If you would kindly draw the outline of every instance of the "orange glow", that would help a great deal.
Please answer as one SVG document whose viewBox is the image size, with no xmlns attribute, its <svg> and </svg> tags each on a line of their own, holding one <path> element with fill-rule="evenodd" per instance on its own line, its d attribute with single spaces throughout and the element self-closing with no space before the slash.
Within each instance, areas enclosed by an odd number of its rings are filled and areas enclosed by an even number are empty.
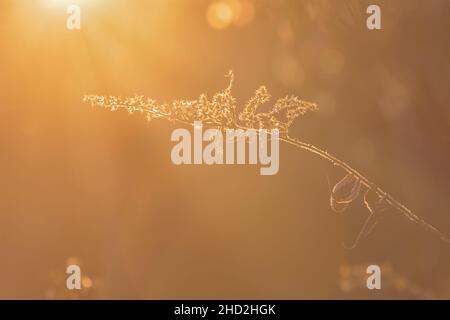
<svg viewBox="0 0 450 320">
<path fill-rule="evenodd" d="M 83 287 L 84 288 L 88 289 L 92 287 L 93 285 L 93 281 L 90 277 L 84 276 L 83 275 L 81 283 Z"/>
<path fill-rule="evenodd" d="M 207 11 L 207 19 L 209 23 L 213 28 L 220 29 L 224 29 L 230 25 L 233 19 L 233 11 L 231 7 L 228 2 L 224 1 L 218 1 L 210 4 Z"/>
<path fill-rule="evenodd" d="M 374 298 L 373 292 L 355 289 L 358 282 L 365 286 L 366 264 L 392 265 L 392 275 L 376 298 L 414 298 L 422 297 L 409 289 L 419 285 L 439 298 L 450 298 L 450 260 L 438 239 L 391 209 L 384 211 L 376 227 L 355 250 L 346 250 L 342 244 L 351 244 L 367 217 L 364 189 L 343 214 L 334 214 L 330 207 L 330 193 L 345 172 L 317 158 L 322 149 L 346 163 L 445 234 L 450 234 L 449 196 L 450 166 L 449 157 L 450 89 L 450 45 L 446 39 L 450 1 L 438 1 L 421 11 L 421 0 L 391 1 L 383 9 L 383 31 L 367 31 L 365 1 L 301 0 L 0 0 L 0 260 L 0 298 L 39 299 L 184 299 L 253 299 Z M 289 136 L 305 142 L 302 149 L 280 142 L 280 165 L 277 175 L 264 178 L 254 166 L 177 166 L 171 162 L 171 132 L 186 125 L 179 123 L 160 106 L 171 105 L 181 115 L 250 123 L 256 119 L 278 127 L 294 116 L 296 98 L 317 103 L 319 109 L 290 124 Z M 81 100 L 88 94 L 111 98 L 154 98 L 162 116 L 147 122 L 139 107 L 128 110 L 136 116 L 108 111 L 114 108 L 92 108 Z M 66 286 L 67 265 L 80 265 L 83 290 L 69 292 Z M 66 8 L 70 3 L 81 6 L 81 30 L 68 30 Z M 255 117 L 225 117 L 235 109 L 238 116 L 245 107 Z M 291 109 L 279 109 L 275 118 L 271 112 L 279 99 Z M 230 69 L 236 75 L 232 88 L 226 75 Z M 190 111 L 199 104 L 205 107 L 204 113 Z M 406 274 L 407 283 L 397 285 L 393 285 Z M 366 199 L 376 201 L 377 195 L 369 192 Z M 316 155 L 305 151 L 314 144 Z"/>
<path fill-rule="evenodd" d="M 247 25 L 253 21 L 255 13 L 254 7 L 252 2 L 248 0 L 220 0 L 211 2 L 207 10 L 206 15 L 207 20 L 211 27 L 218 29 L 224 29 L 228 27 L 232 24 L 239 26 L 243 26 Z"/>
</svg>

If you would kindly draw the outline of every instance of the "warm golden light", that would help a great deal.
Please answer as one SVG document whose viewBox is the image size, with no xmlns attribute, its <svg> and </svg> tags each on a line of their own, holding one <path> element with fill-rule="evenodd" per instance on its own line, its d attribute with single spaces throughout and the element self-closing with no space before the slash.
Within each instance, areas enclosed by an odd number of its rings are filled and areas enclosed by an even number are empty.
<svg viewBox="0 0 450 320">
<path fill-rule="evenodd" d="M 233 19 L 233 13 L 232 8 L 228 2 L 224 1 L 220 1 L 218 2 L 213 2 L 209 7 L 207 11 L 207 19 L 209 23 L 213 28 L 220 29 L 224 29 L 230 25 Z"/>
<path fill-rule="evenodd" d="M 78 5 L 83 7 L 84 8 L 89 5 L 89 6 L 94 5 L 98 5 L 105 2 L 105 0 L 39 0 L 39 2 L 43 7 L 54 8 L 66 8 L 71 5 Z"/>
<path fill-rule="evenodd" d="M 222 0 L 220 1 L 215 1 L 210 4 L 207 10 L 206 17 L 208 22 L 213 28 L 218 29 L 224 29 L 228 27 L 232 24 L 236 26 L 243 26 L 247 25 L 252 22 L 254 18 L 255 12 L 253 4 L 250 0 Z"/>
<path fill-rule="evenodd" d="M 255 13 L 255 9 L 253 3 L 249 0 L 233 0 L 234 5 L 235 17 L 233 21 L 233 24 L 237 26 L 244 26 L 250 24 L 254 19 Z"/>
<path fill-rule="evenodd" d="M 383 14 L 382 30 L 367 30 L 367 1 L 303 0 L 150 0 L 0 0 L 0 138 L 1 142 L 0 233 L 1 280 L 0 299 L 275 299 L 420 298 L 425 297 L 450 298 L 450 257 L 441 254 L 450 231 L 448 188 L 450 169 L 448 158 L 450 111 L 449 107 L 450 47 L 445 40 L 449 24 L 442 18 L 450 3 L 434 0 L 434 5 L 396 1 L 379 1 Z M 227 160 L 227 131 L 237 137 L 240 128 L 249 143 L 252 131 L 278 128 L 283 137 L 276 152 L 262 147 L 259 133 L 256 151 L 239 152 L 237 139 L 233 144 L 234 160 Z M 191 155 L 183 166 L 173 162 L 174 130 L 186 132 L 186 147 L 179 150 Z M 366 285 L 368 264 L 379 264 L 382 271 L 383 291 L 369 291 Z M 204 134 L 209 127 L 222 130 L 222 134 L 196 141 L 194 121 L 201 121 Z M 260 168 L 269 167 L 279 151 L 279 171 L 270 177 L 262 177 Z M 196 148 L 204 164 L 194 166 Z M 261 153 L 270 164 L 262 164 Z"/>
<path fill-rule="evenodd" d="M 87 289 L 91 288 L 93 285 L 93 281 L 90 277 L 86 276 L 84 276 L 83 278 L 82 276 L 82 280 L 81 282 L 83 287 Z"/>
</svg>

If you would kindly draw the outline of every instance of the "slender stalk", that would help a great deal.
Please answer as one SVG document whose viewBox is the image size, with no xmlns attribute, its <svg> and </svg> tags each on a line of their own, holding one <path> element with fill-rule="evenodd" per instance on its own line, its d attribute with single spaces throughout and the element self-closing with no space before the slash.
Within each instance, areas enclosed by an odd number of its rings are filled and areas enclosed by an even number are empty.
<svg viewBox="0 0 450 320">
<path fill-rule="evenodd" d="M 389 194 L 376 185 L 350 166 L 348 164 L 325 151 L 313 145 L 301 141 L 297 139 L 287 136 L 279 138 L 280 140 L 289 144 L 313 153 L 339 167 L 358 179 L 365 187 L 371 190 L 374 190 L 379 197 L 384 197 L 389 204 L 405 216 L 410 220 L 420 225 L 438 237 L 443 241 L 450 244 L 450 239 L 447 237 L 440 231 L 416 215 L 408 208 Z"/>
<path fill-rule="evenodd" d="M 206 95 L 201 95 L 197 101 L 175 101 L 171 104 L 158 105 L 154 100 L 147 99 L 143 96 L 137 96 L 125 98 L 90 95 L 85 96 L 83 100 L 94 106 L 100 106 L 112 110 L 125 109 L 130 113 L 139 112 L 145 114 L 148 120 L 162 118 L 185 125 L 192 125 L 192 120 L 197 119 L 203 122 L 204 127 L 222 129 L 241 129 L 270 128 L 275 126 L 280 132 L 279 140 L 298 148 L 313 153 L 345 171 L 359 183 L 367 189 L 366 196 L 369 191 L 374 191 L 379 199 L 378 205 L 391 206 L 410 220 L 416 223 L 445 242 L 450 244 L 450 239 L 437 229 L 416 215 L 408 208 L 343 161 L 314 145 L 303 142 L 295 138 L 291 138 L 288 133 L 289 128 L 295 119 L 307 111 L 317 110 L 317 105 L 306 102 L 292 96 L 277 100 L 271 112 L 265 113 L 255 113 L 258 106 L 267 102 L 271 98 L 264 86 L 259 88 L 245 106 L 242 112 L 238 115 L 236 110 L 235 101 L 231 94 L 234 76 L 231 70 L 228 75 L 230 83 L 226 89 L 215 94 L 211 100 L 206 99 Z M 364 200 L 371 214 L 370 219 L 375 219 L 382 210 L 378 209 L 371 210 L 365 195 Z M 284 122 L 277 117 L 281 111 L 285 111 L 287 118 Z M 368 221 L 359 234 L 364 234 Z"/>
</svg>

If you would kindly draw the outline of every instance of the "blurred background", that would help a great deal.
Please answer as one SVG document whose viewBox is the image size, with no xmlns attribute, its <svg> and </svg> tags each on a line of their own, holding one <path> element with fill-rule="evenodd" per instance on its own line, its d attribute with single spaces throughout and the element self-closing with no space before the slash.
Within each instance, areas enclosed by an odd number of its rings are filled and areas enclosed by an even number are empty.
<svg viewBox="0 0 450 320">
<path fill-rule="evenodd" d="M 82 102 L 83 94 L 127 95 L 142 94 L 166 103 L 178 98 L 195 99 L 202 93 L 210 95 L 226 87 L 226 75 L 231 68 L 236 76 L 233 93 L 241 107 L 261 84 L 266 85 L 275 99 L 290 94 L 318 103 L 320 110 L 296 121 L 290 135 L 323 148 L 354 167 L 445 234 L 450 235 L 449 189 L 450 183 L 450 89 L 449 0 L 420 1 L 294 0 L 173 0 L 131 1 L 1 0 L 0 11 L 0 298 L 49 299 L 316 299 L 399 299 L 450 298 L 450 247 L 394 211 L 388 212 L 372 234 L 353 251 L 343 248 L 354 240 L 368 212 L 359 200 L 345 214 L 336 214 L 330 209 L 327 177 L 337 182 L 344 174 L 312 154 L 281 144 L 279 174 L 261 177 L 257 166 L 174 166 L 170 159 L 170 134 L 178 125 L 163 120 L 148 123 L 144 118 L 92 107 Z M 66 264 L 80 263 L 84 289 L 74 294 L 65 288 Z M 367 291 L 365 268 L 372 263 L 382 266 L 382 290 Z M 66 7 L 70 2 L 81 5 L 81 31 L 66 30 Z M 382 31 L 369 31 L 366 26 L 368 4 L 378 4 L 382 11 Z"/>
</svg>

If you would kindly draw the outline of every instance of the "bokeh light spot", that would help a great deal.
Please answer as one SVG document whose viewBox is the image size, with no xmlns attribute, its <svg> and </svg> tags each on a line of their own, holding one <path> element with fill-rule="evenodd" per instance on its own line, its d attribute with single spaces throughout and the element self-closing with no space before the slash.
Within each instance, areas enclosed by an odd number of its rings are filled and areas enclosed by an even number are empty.
<svg viewBox="0 0 450 320">
<path fill-rule="evenodd" d="M 233 19 L 233 12 L 232 8 L 228 2 L 224 1 L 217 1 L 219 2 L 214 2 L 209 5 L 207 12 L 207 21 L 213 28 L 218 29 L 224 29 L 228 27 L 231 23 Z"/>
</svg>

